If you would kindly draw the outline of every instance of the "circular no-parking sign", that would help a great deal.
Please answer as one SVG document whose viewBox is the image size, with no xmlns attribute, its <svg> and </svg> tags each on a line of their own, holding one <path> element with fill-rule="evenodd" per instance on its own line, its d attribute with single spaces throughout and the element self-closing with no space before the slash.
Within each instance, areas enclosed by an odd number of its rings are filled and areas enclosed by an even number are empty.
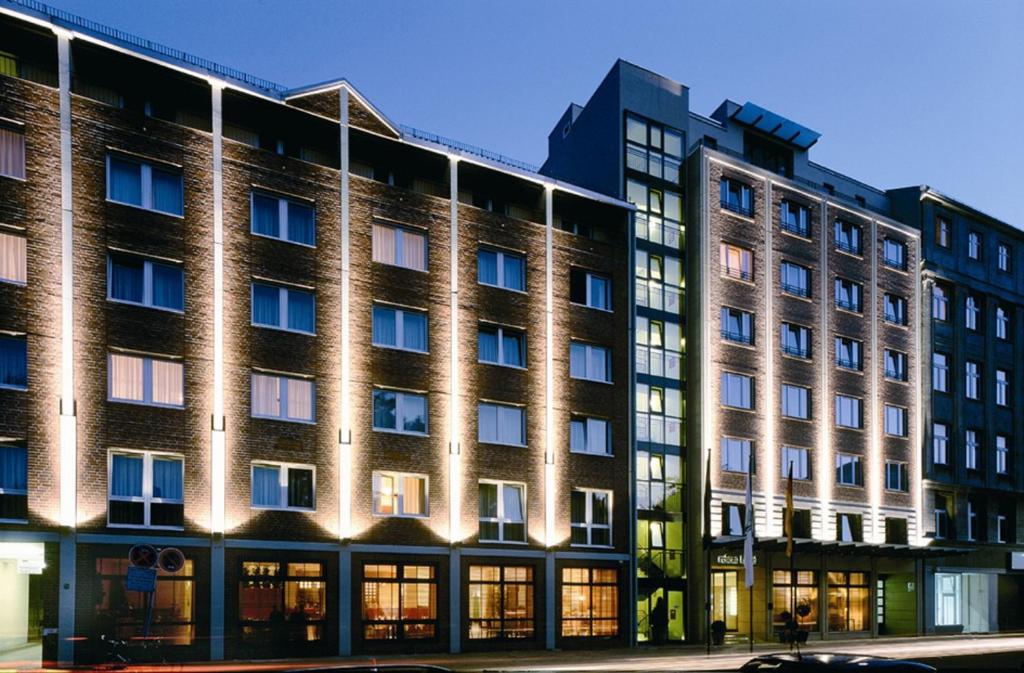
<svg viewBox="0 0 1024 673">
<path fill-rule="evenodd" d="M 169 547 L 161 550 L 158 555 L 157 564 L 160 569 L 170 574 L 174 574 L 180 571 L 184 567 L 186 559 L 182 551 L 177 548 Z"/>
<path fill-rule="evenodd" d="M 128 555 L 128 559 L 133 567 L 152 568 L 157 564 L 158 558 L 158 554 L 157 550 L 154 546 L 147 544 L 138 544 L 130 548 Z"/>
</svg>

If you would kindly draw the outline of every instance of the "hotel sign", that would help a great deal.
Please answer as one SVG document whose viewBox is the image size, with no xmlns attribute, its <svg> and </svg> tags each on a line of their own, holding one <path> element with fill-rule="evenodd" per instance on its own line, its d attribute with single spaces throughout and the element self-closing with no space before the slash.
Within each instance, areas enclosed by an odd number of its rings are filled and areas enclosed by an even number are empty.
<svg viewBox="0 0 1024 673">
<path fill-rule="evenodd" d="M 744 560 L 742 554 L 733 554 L 723 553 L 718 555 L 715 560 L 718 565 L 735 566 L 742 566 Z M 757 566 L 757 559 L 756 554 L 753 557 L 753 564 Z"/>
</svg>

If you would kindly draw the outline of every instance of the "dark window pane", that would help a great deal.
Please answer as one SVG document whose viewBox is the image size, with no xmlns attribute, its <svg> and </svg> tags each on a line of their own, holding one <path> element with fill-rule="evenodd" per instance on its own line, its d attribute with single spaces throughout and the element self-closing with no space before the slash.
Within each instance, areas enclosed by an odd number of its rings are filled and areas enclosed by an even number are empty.
<svg viewBox="0 0 1024 673">
<path fill-rule="evenodd" d="M 291 468 L 288 471 L 288 507 L 313 508 L 313 473 L 311 470 Z"/>
</svg>

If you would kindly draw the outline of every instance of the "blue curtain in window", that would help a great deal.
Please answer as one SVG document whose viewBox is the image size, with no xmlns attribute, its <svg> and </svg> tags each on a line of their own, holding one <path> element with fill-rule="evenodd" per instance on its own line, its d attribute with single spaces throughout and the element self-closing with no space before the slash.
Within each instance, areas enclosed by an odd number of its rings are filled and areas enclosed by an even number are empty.
<svg viewBox="0 0 1024 673">
<path fill-rule="evenodd" d="M 311 245 L 315 245 L 315 227 L 314 210 L 310 207 L 289 202 L 288 205 L 288 237 L 290 241 Z"/>
<path fill-rule="evenodd" d="M 497 253 L 487 250 L 478 250 L 478 282 L 494 285 L 498 284 L 497 261 Z"/>
<path fill-rule="evenodd" d="M 478 360 L 485 362 L 490 362 L 497 363 L 499 347 L 497 333 L 490 331 L 480 330 L 478 333 Z"/>
<path fill-rule="evenodd" d="M 503 350 L 504 364 L 515 366 L 523 366 L 522 358 L 521 339 L 520 335 L 515 335 L 503 334 Z"/>
<path fill-rule="evenodd" d="M 152 169 L 153 208 L 158 211 L 178 215 L 183 214 L 182 181 L 180 174 L 173 173 L 156 169 Z"/>
<path fill-rule="evenodd" d="M 252 479 L 252 502 L 253 506 L 276 507 L 280 505 L 280 497 L 279 468 L 274 466 L 253 466 Z"/>
<path fill-rule="evenodd" d="M 112 298 L 125 301 L 129 301 L 141 303 L 144 299 L 144 263 L 140 260 L 118 259 L 111 263 L 110 293 Z"/>
<path fill-rule="evenodd" d="M 109 198 L 115 201 L 141 206 L 142 202 L 141 177 L 141 166 L 138 164 L 111 158 L 109 164 Z"/>
<path fill-rule="evenodd" d="M 504 287 L 519 290 L 525 290 L 523 266 L 523 259 L 508 255 L 503 255 L 504 277 Z"/>
<path fill-rule="evenodd" d="M 372 343 L 387 346 L 397 346 L 396 321 L 396 310 L 379 307 L 373 307 L 372 335 Z"/>
<path fill-rule="evenodd" d="M 394 392 L 376 390 L 373 394 L 373 428 L 396 429 L 396 396 Z"/>
<path fill-rule="evenodd" d="M 0 446 L 0 487 L 6 491 L 25 491 L 27 487 L 27 451 L 25 447 L 17 446 Z"/>
<path fill-rule="evenodd" d="M 182 462 L 174 459 L 153 458 L 153 497 L 171 500 L 182 500 L 182 477 Z"/>
<path fill-rule="evenodd" d="M 404 347 L 413 350 L 426 352 L 428 348 L 427 343 L 427 320 L 425 315 L 418 313 L 405 311 L 403 314 L 403 333 Z"/>
<path fill-rule="evenodd" d="M 252 231 L 258 234 L 275 237 L 279 237 L 279 199 L 254 194 L 252 198 Z"/>
<path fill-rule="evenodd" d="M 584 451 L 587 450 L 586 433 L 586 421 L 581 419 L 579 420 L 572 420 L 570 423 L 570 450 Z"/>
<path fill-rule="evenodd" d="M 25 338 L 0 337 L 0 385 L 20 387 L 27 387 L 27 344 Z"/>
<path fill-rule="evenodd" d="M 114 455 L 112 461 L 110 491 L 112 496 L 132 497 L 142 497 L 143 463 L 143 456 Z"/>
<path fill-rule="evenodd" d="M 280 314 L 279 289 L 272 286 L 254 284 L 252 295 L 252 320 L 253 324 L 280 326 Z"/>
<path fill-rule="evenodd" d="M 288 290 L 288 328 L 313 333 L 315 330 L 315 309 L 314 294 L 293 290 Z"/>
<path fill-rule="evenodd" d="M 153 302 L 155 306 L 180 310 L 184 310 L 183 285 L 183 269 L 161 264 L 152 264 Z"/>
</svg>

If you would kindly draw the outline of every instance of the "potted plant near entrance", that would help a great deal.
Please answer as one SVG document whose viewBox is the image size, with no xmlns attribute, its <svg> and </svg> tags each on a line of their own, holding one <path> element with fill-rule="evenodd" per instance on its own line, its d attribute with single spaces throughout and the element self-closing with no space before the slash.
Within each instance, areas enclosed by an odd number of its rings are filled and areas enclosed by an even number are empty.
<svg viewBox="0 0 1024 673">
<path fill-rule="evenodd" d="M 724 644 L 726 629 L 726 625 L 724 621 L 720 620 L 717 620 L 711 623 L 711 637 L 713 645 L 719 646 Z"/>
</svg>

